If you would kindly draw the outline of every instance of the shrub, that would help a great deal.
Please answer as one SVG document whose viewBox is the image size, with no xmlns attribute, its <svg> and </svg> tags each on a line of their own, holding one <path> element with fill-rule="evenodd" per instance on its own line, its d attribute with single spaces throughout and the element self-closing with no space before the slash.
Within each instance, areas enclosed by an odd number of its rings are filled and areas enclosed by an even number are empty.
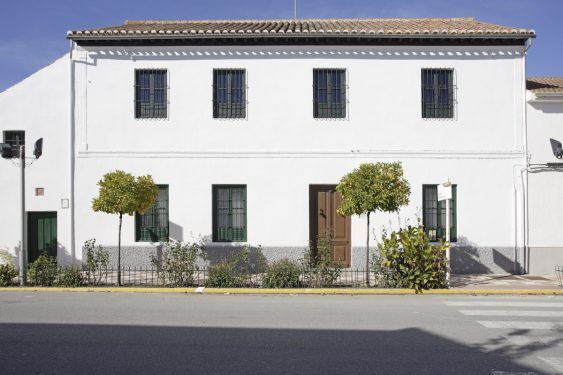
<svg viewBox="0 0 563 375">
<path fill-rule="evenodd" d="M 302 267 L 297 263 L 286 258 L 284 258 L 271 264 L 266 267 L 266 271 L 262 280 L 262 287 L 267 288 L 296 288 L 300 286 L 300 276 L 302 272 Z"/>
<path fill-rule="evenodd" d="M 304 262 L 304 275 L 305 283 L 309 286 L 324 287 L 331 286 L 336 282 L 342 271 L 342 264 L 338 261 L 332 260 L 332 250 L 331 252 L 332 237 L 328 235 L 323 238 L 319 238 L 315 247 L 313 243 L 309 245 L 305 253 Z"/>
<path fill-rule="evenodd" d="M 447 268 L 446 250 L 448 245 L 443 242 L 437 245 L 432 245 L 429 241 L 428 237 L 424 230 L 423 226 L 419 224 L 418 226 L 409 226 L 391 234 L 383 233 L 382 240 L 378 245 L 379 256 L 374 258 L 372 268 L 378 275 L 377 285 L 385 287 L 412 288 L 416 290 L 440 288 L 446 287 L 446 274 Z"/>
<path fill-rule="evenodd" d="M 86 251 L 86 265 L 87 269 L 86 273 L 86 277 L 90 285 L 100 285 L 102 280 L 107 274 L 107 269 L 109 262 L 109 253 L 100 245 L 96 245 L 96 239 L 90 239 L 83 244 Z"/>
<path fill-rule="evenodd" d="M 84 279 L 82 273 L 80 269 L 76 267 L 65 268 L 60 270 L 59 277 L 59 281 L 58 279 L 57 285 L 67 287 L 78 287 L 82 285 Z"/>
<path fill-rule="evenodd" d="M 12 285 L 13 281 L 13 280 L 18 274 L 15 269 L 15 267 L 11 264 L 0 264 L 0 286 L 5 287 L 3 286 L 8 286 Z"/>
<path fill-rule="evenodd" d="M 8 251 L 4 250 L 0 250 L 0 286 L 8 286 L 12 285 L 14 279 L 18 274 L 12 262 L 12 255 Z"/>
<path fill-rule="evenodd" d="M 262 268 L 265 262 L 259 247 L 258 249 L 258 258 L 255 262 L 251 260 L 249 247 L 245 247 L 241 252 L 236 251 L 231 253 L 227 260 L 224 259 L 208 268 L 208 277 L 205 283 L 205 287 L 242 287 L 252 285 L 251 276 Z"/>
<path fill-rule="evenodd" d="M 194 273 L 199 269 L 196 263 L 198 259 L 205 259 L 205 252 L 203 243 L 199 242 L 187 243 L 172 240 L 165 243 L 165 247 L 163 251 L 161 259 L 151 254 L 151 264 L 157 269 L 159 276 L 165 285 L 176 286 L 189 286 L 194 284 Z"/>
<path fill-rule="evenodd" d="M 35 261 L 30 264 L 29 269 L 29 280 L 33 285 L 46 286 L 52 286 L 54 285 L 58 275 L 58 270 L 56 258 L 48 255 L 45 251 L 43 254 L 38 257 Z"/>
</svg>

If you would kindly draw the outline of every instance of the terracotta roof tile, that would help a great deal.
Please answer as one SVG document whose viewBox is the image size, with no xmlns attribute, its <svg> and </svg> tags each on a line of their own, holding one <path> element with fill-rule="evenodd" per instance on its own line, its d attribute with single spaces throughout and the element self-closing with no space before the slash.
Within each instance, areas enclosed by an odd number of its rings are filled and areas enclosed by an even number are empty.
<svg viewBox="0 0 563 375">
<path fill-rule="evenodd" d="M 526 81 L 527 90 L 531 91 L 535 93 L 563 93 L 563 77 L 529 77 Z"/>
<path fill-rule="evenodd" d="M 400 35 L 429 36 L 489 36 L 493 37 L 506 36 L 531 37 L 535 36 L 534 30 L 530 29 L 517 28 L 481 22 L 471 18 L 405 18 L 403 19 L 301 19 L 255 20 L 197 20 L 175 21 L 127 21 L 122 25 L 91 29 L 68 31 L 68 37 L 72 39 L 91 38 L 129 38 L 133 36 L 140 37 L 144 35 L 157 35 L 162 36 L 183 34 L 198 35 L 221 34 L 268 34 L 313 35 L 317 36 L 328 35 L 381 35 L 394 36 Z"/>
</svg>

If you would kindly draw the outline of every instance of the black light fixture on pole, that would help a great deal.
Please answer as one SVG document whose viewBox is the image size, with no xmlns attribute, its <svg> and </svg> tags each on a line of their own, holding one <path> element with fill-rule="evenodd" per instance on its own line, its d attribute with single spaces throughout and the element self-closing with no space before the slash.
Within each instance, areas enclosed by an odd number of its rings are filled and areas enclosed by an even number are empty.
<svg viewBox="0 0 563 375">
<path fill-rule="evenodd" d="M 25 286 L 27 283 L 27 249 L 26 226 L 25 195 L 25 145 L 12 146 L 12 145 L 4 143 L 0 143 L 0 153 L 3 158 L 10 159 L 19 158 L 20 162 L 21 200 L 21 247 L 19 263 L 19 267 L 20 285 Z M 42 154 L 43 138 L 39 138 L 35 143 L 34 148 L 34 159 L 38 159 Z"/>
</svg>

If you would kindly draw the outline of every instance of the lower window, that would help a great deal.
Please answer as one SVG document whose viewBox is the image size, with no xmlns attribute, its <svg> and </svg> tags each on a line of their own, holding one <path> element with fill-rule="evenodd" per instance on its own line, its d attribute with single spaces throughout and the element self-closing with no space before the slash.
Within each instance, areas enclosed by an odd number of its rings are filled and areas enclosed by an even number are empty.
<svg viewBox="0 0 563 375">
<path fill-rule="evenodd" d="M 138 213 L 135 214 L 136 228 L 136 242 L 158 242 L 167 241 L 169 237 L 169 190 L 168 185 L 158 185 L 159 190 L 159 194 L 155 202 L 154 206 L 150 208 L 142 215 Z"/>
<path fill-rule="evenodd" d="M 445 240 L 446 232 L 446 201 L 438 201 L 437 185 L 423 185 L 423 225 L 425 230 L 429 237 L 430 241 L 439 241 L 440 239 Z M 450 242 L 457 242 L 457 186 L 452 184 L 452 198 L 450 206 L 451 221 L 450 224 Z"/>
<path fill-rule="evenodd" d="M 213 242 L 235 242 L 233 241 L 244 242 L 247 238 L 246 215 L 246 185 L 213 185 Z"/>
</svg>

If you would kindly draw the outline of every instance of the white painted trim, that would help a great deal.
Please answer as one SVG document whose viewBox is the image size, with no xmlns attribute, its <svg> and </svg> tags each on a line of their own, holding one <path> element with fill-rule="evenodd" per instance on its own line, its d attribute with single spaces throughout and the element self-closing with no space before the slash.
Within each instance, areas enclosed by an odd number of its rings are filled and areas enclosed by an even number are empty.
<svg viewBox="0 0 563 375">
<path fill-rule="evenodd" d="M 369 150 L 365 151 L 355 150 L 346 151 L 342 150 L 323 151 L 299 150 L 290 151 L 276 150 L 250 150 L 228 151 L 205 150 L 201 151 L 169 150 L 89 150 L 78 152 L 78 158 L 106 158 L 110 157 L 119 158 L 324 158 L 328 157 L 337 158 L 360 158 L 371 157 L 394 158 L 426 158 L 449 159 L 522 159 L 522 151 L 514 150 L 499 150 L 491 151 L 487 150 L 477 151 L 463 150 L 459 151 L 435 150 Z"/>
</svg>

